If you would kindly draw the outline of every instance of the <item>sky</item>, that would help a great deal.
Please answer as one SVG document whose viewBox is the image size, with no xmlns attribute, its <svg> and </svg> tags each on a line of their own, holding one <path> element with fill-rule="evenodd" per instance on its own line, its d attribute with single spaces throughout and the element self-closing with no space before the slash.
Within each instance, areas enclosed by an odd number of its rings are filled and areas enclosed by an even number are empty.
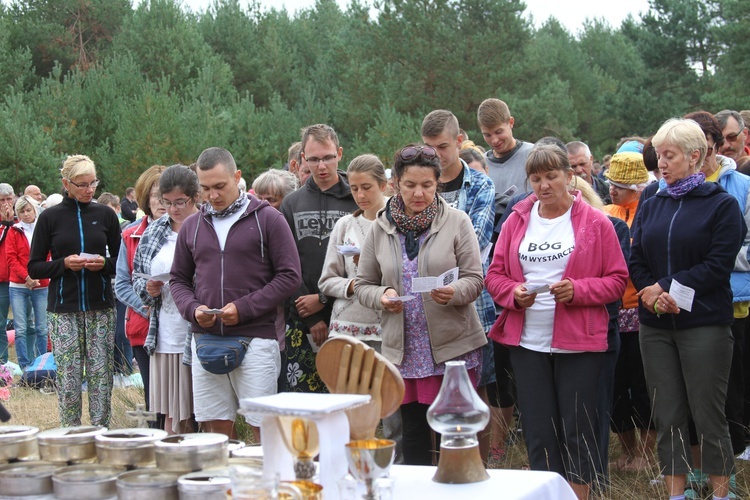
<svg viewBox="0 0 750 500">
<path fill-rule="evenodd" d="M 556 17 L 570 33 L 575 34 L 581 29 L 586 18 L 602 18 L 609 22 L 613 27 L 618 27 L 630 12 L 635 19 L 639 20 L 639 13 L 648 11 L 648 0 L 632 0 L 616 2 L 610 2 L 599 0 L 524 0 L 527 6 L 526 15 L 531 14 L 534 19 L 535 26 L 539 26 L 551 16 Z M 279 8 L 283 6 L 291 13 L 314 5 L 315 0 L 259 0 L 262 6 Z M 184 5 L 188 6 L 195 11 L 203 11 L 210 5 L 212 0 L 183 0 Z M 348 0 L 337 0 L 343 9 L 349 4 Z M 241 0 L 242 5 L 248 2 Z M 138 4 L 138 0 L 133 1 Z"/>
</svg>

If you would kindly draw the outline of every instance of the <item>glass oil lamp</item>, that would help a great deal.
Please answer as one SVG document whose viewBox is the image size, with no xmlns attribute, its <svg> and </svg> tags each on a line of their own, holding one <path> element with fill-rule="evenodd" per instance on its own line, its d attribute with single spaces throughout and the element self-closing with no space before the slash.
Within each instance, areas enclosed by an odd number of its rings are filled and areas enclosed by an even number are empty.
<svg viewBox="0 0 750 500">
<path fill-rule="evenodd" d="M 473 386 L 467 372 L 464 361 L 447 361 L 441 388 L 436 399 L 428 409 L 427 416 L 428 423 L 433 430 L 441 435 L 440 455 L 437 472 L 432 480 L 441 483 L 456 484 L 477 482 L 489 479 L 480 455 L 477 433 L 484 429 L 489 422 L 490 414 L 488 406 L 481 400 Z"/>
</svg>

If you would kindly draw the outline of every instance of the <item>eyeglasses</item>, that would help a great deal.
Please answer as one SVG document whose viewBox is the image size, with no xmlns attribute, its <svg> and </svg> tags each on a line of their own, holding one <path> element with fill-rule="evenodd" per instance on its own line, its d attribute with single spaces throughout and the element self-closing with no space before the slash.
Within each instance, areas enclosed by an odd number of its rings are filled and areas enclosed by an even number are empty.
<svg viewBox="0 0 750 500">
<path fill-rule="evenodd" d="M 738 138 L 738 137 L 742 132 L 743 131 L 738 131 L 740 132 L 730 134 L 725 136 L 724 139 L 726 141 L 731 142 L 735 142 Z"/>
<path fill-rule="evenodd" d="M 332 155 L 327 155 L 322 158 L 314 157 L 304 157 L 305 161 L 313 165 L 318 165 L 322 161 L 326 166 L 330 166 L 338 159 L 338 155 L 334 154 L 330 154 Z"/>
<path fill-rule="evenodd" d="M 74 186 L 80 189 L 86 190 L 90 188 L 95 190 L 100 183 L 100 180 L 96 179 L 90 183 L 83 183 L 79 184 L 69 179 L 68 178 L 68 182 Z"/>
<path fill-rule="evenodd" d="M 168 209 L 171 207 L 178 209 L 182 209 L 186 207 L 189 203 L 191 199 L 182 199 L 171 202 L 165 199 L 161 198 L 160 201 L 163 206 Z"/>
<path fill-rule="evenodd" d="M 414 160 L 421 156 L 427 159 L 433 159 L 437 157 L 436 151 L 433 147 L 429 146 L 407 146 L 399 151 L 399 158 L 403 161 L 409 161 Z"/>
</svg>

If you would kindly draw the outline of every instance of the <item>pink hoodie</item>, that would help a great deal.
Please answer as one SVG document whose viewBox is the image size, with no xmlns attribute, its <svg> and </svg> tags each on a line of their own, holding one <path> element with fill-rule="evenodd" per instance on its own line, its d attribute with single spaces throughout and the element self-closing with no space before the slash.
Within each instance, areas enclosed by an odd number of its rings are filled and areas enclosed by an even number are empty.
<svg viewBox="0 0 750 500">
<path fill-rule="evenodd" d="M 613 226 L 604 213 L 591 207 L 581 199 L 580 192 L 576 192 L 571 217 L 575 238 L 575 245 L 562 278 L 569 279 L 574 285 L 574 296 L 570 304 L 557 303 L 552 328 L 552 347 L 578 351 L 605 351 L 607 347 L 607 334 L 609 318 L 605 304 L 621 298 L 627 284 L 628 270 Z M 526 311 L 515 302 L 513 291 L 518 285 L 525 282 L 520 261 L 518 257 L 520 244 L 525 235 L 532 207 L 537 198 L 532 194 L 514 206 L 512 214 L 503 225 L 491 265 L 485 280 L 486 287 L 495 302 L 505 308 L 489 333 L 490 338 L 502 344 L 513 346 L 519 345 Z"/>
</svg>

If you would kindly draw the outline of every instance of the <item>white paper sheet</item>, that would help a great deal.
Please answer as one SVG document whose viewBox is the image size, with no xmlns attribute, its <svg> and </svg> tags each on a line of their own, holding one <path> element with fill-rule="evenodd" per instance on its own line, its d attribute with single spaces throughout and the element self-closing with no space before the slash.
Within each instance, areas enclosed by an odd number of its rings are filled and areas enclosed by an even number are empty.
<svg viewBox="0 0 750 500">
<path fill-rule="evenodd" d="M 90 260 L 95 260 L 99 258 L 100 256 L 96 254 L 86 253 L 88 252 L 83 252 L 79 254 L 79 257 L 82 258 Z"/>
<path fill-rule="evenodd" d="M 454 267 L 436 277 L 416 277 L 412 278 L 412 293 L 419 293 L 424 292 L 428 293 L 434 289 L 441 288 L 449 285 L 458 279 L 459 273 L 459 267 Z"/>
<path fill-rule="evenodd" d="M 673 279 L 668 294 L 676 301 L 678 308 L 691 312 L 695 294 L 695 290 L 679 283 L 677 280 Z"/>
<path fill-rule="evenodd" d="M 536 293 L 536 294 L 548 292 L 550 291 L 548 284 L 526 284 L 526 294 L 532 294 Z"/>
<path fill-rule="evenodd" d="M 403 295 L 405 296 L 392 297 L 388 297 L 388 300 L 394 302 L 406 302 L 414 299 L 417 297 L 410 295 Z"/>
<path fill-rule="evenodd" d="M 206 314 L 207 314 L 219 315 L 225 312 L 220 309 L 213 308 L 209 309 L 203 309 L 199 308 L 196 310 L 198 310 Z"/>
<path fill-rule="evenodd" d="M 360 255 L 360 250 L 358 247 L 351 245 L 336 245 L 339 254 L 346 256 Z"/>
<path fill-rule="evenodd" d="M 319 351 L 320 347 L 314 342 L 312 334 L 306 334 L 313 353 L 317 353 Z"/>
<path fill-rule="evenodd" d="M 134 271 L 133 276 L 138 277 L 145 278 L 143 279 L 149 280 L 167 282 L 171 279 L 171 273 L 163 273 L 155 275 L 150 275 L 145 273 L 135 272 Z"/>
</svg>

